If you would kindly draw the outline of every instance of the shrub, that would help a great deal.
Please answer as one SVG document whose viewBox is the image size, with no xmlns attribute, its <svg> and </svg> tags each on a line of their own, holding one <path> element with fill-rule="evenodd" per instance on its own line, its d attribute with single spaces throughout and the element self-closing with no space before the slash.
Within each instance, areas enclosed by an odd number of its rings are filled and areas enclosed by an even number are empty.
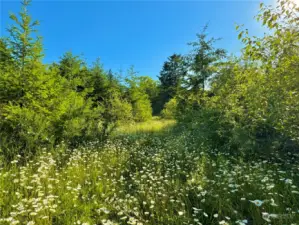
<svg viewBox="0 0 299 225">
<path fill-rule="evenodd" d="M 177 100 L 174 98 L 172 99 L 165 104 L 164 108 L 161 113 L 162 117 L 168 119 L 174 119 L 176 116 L 177 104 Z"/>
</svg>

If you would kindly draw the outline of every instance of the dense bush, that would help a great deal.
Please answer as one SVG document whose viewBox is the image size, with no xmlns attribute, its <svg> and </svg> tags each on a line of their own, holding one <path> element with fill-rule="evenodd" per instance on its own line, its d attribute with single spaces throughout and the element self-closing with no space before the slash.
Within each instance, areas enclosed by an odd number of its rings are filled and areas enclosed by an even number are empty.
<svg viewBox="0 0 299 225">
<path fill-rule="evenodd" d="M 299 81 L 298 77 L 299 69 L 298 64 L 299 56 L 298 7 L 293 6 L 289 1 L 281 1 L 277 8 L 266 7 L 261 3 L 261 11 L 257 18 L 272 32 L 262 38 L 248 37 L 248 31 L 240 31 L 239 38 L 245 43 L 244 54 L 239 58 L 229 58 L 223 63 L 216 57 L 212 57 L 218 50 L 213 48 L 213 39 L 207 41 L 205 35 L 200 35 L 201 39 L 195 52 L 203 53 L 197 61 L 191 60 L 190 64 L 199 64 L 192 67 L 198 67 L 200 71 L 193 70 L 192 77 L 199 78 L 208 71 L 213 71 L 209 90 L 188 88 L 182 89 L 178 97 L 178 119 L 183 122 L 187 122 L 200 127 L 200 135 L 206 136 L 215 143 L 219 141 L 219 146 L 249 153 L 256 152 L 267 153 L 275 149 L 287 150 L 299 150 Z M 222 137 L 225 133 L 227 145 L 224 145 Z M 208 136 L 213 133 L 217 136 Z M 201 80 L 203 87 L 205 81 Z M 205 64 L 205 68 L 199 66 Z"/>
<path fill-rule="evenodd" d="M 29 0 L 24 0 L 19 16 L 12 14 L 11 19 L 17 24 L 8 29 L 10 36 L 6 38 L 2 38 L 0 42 L 0 134 L 1 141 L 0 146 L 1 152 L 6 158 L 11 158 L 18 154 L 31 155 L 44 146 L 51 147 L 63 141 L 73 147 L 94 140 L 104 140 L 120 120 L 132 120 L 133 112 L 132 105 L 126 97 L 125 88 L 121 83 L 111 72 L 105 72 L 98 60 L 89 68 L 84 61 L 70 52 L 63 55 L 58 63 L 47 65 L 42 64 L 43 48 L 41 39 L 36 33 L 37 21 L 32 21 L 27 9 L 30 4 Z M 151 117 L 151 110 L 146 93 L 144 96 L 143 105 L 137 104 L 134 109 L 135 114 L 140 114 L 139 120 Z M 149 113 L 143 115 L 144 106 Z"/>
<path fill-rule="evenodd" d="M 176 117 L 177 105 L 177 100 L 174 98 L 172 99 L 165 104 L 164 108 L 161 113 L 161 115 L 163 118 L 170 119 L 174 119 Z"/>
<path fill-rule="evenodd" d="M 43 49 L 40 37 L 35 33 L 38 22 L 32 21 L 27 9 L 31 1 L 24 0 L 22 9 L 18 16 L 12 14 L 11 18 L 16 25 L 9 28 L 9 37 L 0 39 L 0 122 L 1 152 L 11 158 L 17 153 L 33 153 L 42 146 L 52 146 L 63 141 L 73 146 L 93 140 L 104 140 L 120 122 L 142 122 L 150 120 L 153 112 L 167 118 L 175 118 L 199 134 L 201 142 L 218 148 L 239 150 L 249 153 L 260 151 L 267 152 L 274 149 L 287 150 L 298 150 L 299 140 L 299 65 L 299 53 L 298 8 L 288 0 L 279 2 L 276 8 L 267 7 L 261 4 L 261 10 L 257 17 L 270 32 L 263 37 L 250 37 L 247 30 L 240 30 L 239 38 L 244 44 L 243 54 L 239 57 L 227 58 L 225 49 L 215 47 L 216 38 L 208 38 L 206 25 L 202 33 L 197 34 L 197 40 L 190 43 L 191 51 L 187 55 L 173 54 L 164 64 L 159 77 L 160 83 L 146 76 L 137 76 L 132 67 L 125 80 L 110 71 L 106 72 L 98 59 L 91 67 L 80 57 L 68 52 L 63 55 L 57 63 L 46 65 L 42 63 Z"/>
<path fill-rule="evenodd" d="M 125 79 L 129 87 L 127 92 L 130 103 L 131 101 L 132 107 L 133 117 L 136 122 L 141 122 L 149 120 L 152 118 L 152 106 L 150 96 L 154 97 L 154 93 L 151 94 L 151 92 L 155 91 L 155 87 L 153 84 L 152 79 L 148 77 L 136 76 L 136 72 L 135 72 L 133 67 L 128 71 L 129 75 L 129 77 Z"/>
</svg>

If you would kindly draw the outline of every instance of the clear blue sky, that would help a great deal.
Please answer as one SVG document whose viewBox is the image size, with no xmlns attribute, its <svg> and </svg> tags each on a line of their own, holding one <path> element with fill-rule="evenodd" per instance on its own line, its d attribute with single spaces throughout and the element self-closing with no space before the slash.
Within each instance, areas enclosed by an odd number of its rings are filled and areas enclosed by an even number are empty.
<svg viewBox="0 0 299 225">
<path fill-rule="evenodd" d="M 195 40 L 195 34 L 201 31 L 202 27 L 209 21 L 210 26 L 208 31 L 211 36 L 224 38 L 216 44 L 226 49 L 231 53 L 238 54 L 242 45 L 238 39 L 235 29 L 235 23 L 244 24 L 251 34 L 256 35 L 262 34 L 263 30 L 253 18 L 258 11 L 260 1 L 183 1 L 83 1 L 69 0 L 51 1 L 33 0 L 29 11 L 34 19 L 38 19 L 41 23 L 39 30 L 43 40 L 46 55 L 44 61 L 47 63 L 59 60 L 62 54 L 70 50 L 75 54 L 82 54 L 89 64 L 99 56 L 105 68 L 115 71 L 121 69 L 125 71 L 130 65 L 134 65 L 140 75 L 148 75 L 154 78 L 158 75 L 165 60 L 173 53 L 186 53 L 189 48 L 186 43 Z M 1 36 L 6 35 L 5 27 L 12 22 L 8 19 L 9 12 L 18 12 L 20 8 L 20 1 L 0 0 L 1 13 L 0 20 L 0 26 Z M 266 4 L 273 0 L 265 0 Z"/>
</svg>

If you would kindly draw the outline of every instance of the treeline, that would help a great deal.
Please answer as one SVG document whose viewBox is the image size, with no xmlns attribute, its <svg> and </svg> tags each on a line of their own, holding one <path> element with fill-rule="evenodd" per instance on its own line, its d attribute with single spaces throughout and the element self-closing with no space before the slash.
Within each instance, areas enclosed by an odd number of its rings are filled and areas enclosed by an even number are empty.
<svg viewBox="0 0 299 225">
<path fill-rule="evenodd" d="M 161 114 L 167 117 L 175 117 L 184 124 L 192 131 L 198 144 L 205 145 L 213 149 L 222 149 L 249 154 L 256 153 L 268 153 L 278 150 L 282 153 L 299 150 L 299 18 L 299 6 L 291 0 L 279 0 L 275 7 L 260 4 L 260 10 L 256 18 L 269 32 L 262 37 L 251 37 L 248 30 L 240 26 L 236 27 L 239 32 L 238 38 L 245 44 L 240 57 L 228 57 L 224 50 L 213 46 L 216 39 L 207 37 L 206 29 L 197 36 L 198 40 L 190 45 L 194 47 L 189 54 L 183 56 L 175 54 L 171 56 L 164 66 L 160 76 L 161 84 L 170 99 Z"/>
<path fill-rule="evenodd" d="M 18 15 L 13 14 L 9 15 L 13 22 L 12 26 L 8 28 L 9 37 L 1 37 L 0 43 L 0 146 L 1 154 L 10 159 L 17 154 L 25 155 L 32 154 L 40 147 L 52 147 L 62 142 L 62 141 L 73 147 L 91 141 L 103 141 L 118 123 L 134 121 L 145 121 L 152 118 L 152 109 L 151 105 L 158 89 L 157 82 L 149 77 L 136 75 L 132 67 L 125 77 L 120 77 L 119 74 L 104 70 L 99 59 L 90 66 L 80 57 L 68 52 L 63 55 L 57 63 L 46 65 L 42 62 L 44 53 L 42 43 L 37 31 L 38 21 L 33 21 L 28 12 L 29 0 L 23 0 L 21 10 Z"/>
<path fill-rule="evenodd" d="M 3 156 L 12 158 L 17 154 L 25 155 L 34 153 L 41 146 L 52 147 L 62 142 L 74 147 L 84 143 L 104 140 L 119 123 L 131 121 L 145 121 L 151 119 L 152 114 L 161 115 L 166 118 L 175 118 L 184 124 L 196 135 L 199 142 L 213 148 L 222 148 L 254 152 L 258 150 L 265 151 L 273 149 L 298 149 L 299 133 L 299 48 L 298 16 L 299 8 L 290 0 L 278 1 L 278 7 L 272 8 L 261 4 L 261 10 L 256 18 L 269 30 L 269 34 L 261 38 L 249 36 L 248 30 L 238 27 L 240 39 L 245 45 L 241 57 L 228 57 L 225 49 L 213 47 L 217 39 L 208 37 L 206 26 L 194 42 L 190 43 L 191 50 L 187 55 L 174 54 L 165 62 L 157 82 L 146 76 L 138 76 L 132 67 L 125 77 L 111 71 L 105 71 L 99 59 L 91 67 L 80 57 L 68 52 L 63 55 L 57 63 L 46 65 L 42 62 L 44 52 L 41 39 L 36 32 L 37 21 L 33 21 L 28 13 L 29 0 L 23 0 L 21 12 L 17 15 L 11 14 L 14 25 L 8 28 L 9 36 L 0 38 L 0 149 Z"/>
</svg>

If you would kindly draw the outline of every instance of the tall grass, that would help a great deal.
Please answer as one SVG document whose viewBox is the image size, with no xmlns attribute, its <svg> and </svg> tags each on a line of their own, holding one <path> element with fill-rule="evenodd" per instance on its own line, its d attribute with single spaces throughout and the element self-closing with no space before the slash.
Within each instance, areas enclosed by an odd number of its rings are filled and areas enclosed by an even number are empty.
<svg viewBox="0 0 299 225">
<path fill-rule="evenodd" d="M 114 133 L 114 136 L 121 135 L 128 135 L 144 133 L 154 133 L 162 131 L 164 132 L 167 130 L 171 129 L 176 123 L 176 122 L 177 121 L 168 119 L 169 120 L 161 119 L 159 118 L 161 117 L 153 117 L 153 119 L 149 121 L 134 123 L 123 124 L 116 129 Z"/>
<path fill-rule="evenodd" d="M 299 154 L 286 154 L 285 158 L 281 158 L 274 152 L 267 160 L 255 158 L 250 162 L 228 152 L 220 152 L 216 149 L 208 149 L 204 146 L 199 146 L 196 141 L 197 137 L 187 130 L 182 129 L 180 133 L 172 133 L 168 129 L 165 135 L 154 135 L 153 129 L 148 129 L 148 133 L 142 128 L 141 135 L 130 141 L 131 136 L 139 132 L 124 128 L 119 128 L 123 130 L 120 135 L 108 141 L 103 147 L 99 148 L 92 145 L 88 147 L 70 150 L 61 145 L 52 153 L 43 148 L 42 154 L 24 164 L 19 156 L 12 162 L 3 164 L 0 171 L 0 224 L 39 224 L 44 225 L 55 224 L 80 224 L 84 225 L 101 224 L 161 224 L 165 225 L 200 224 L 296 224 L 299 220 Z M 158 132 L 163 132 L 161 126 L 170 122 L 155 120 L 152 124 L 159 124 L 159 128 L 155 128 Z M 150 127 L 155 125 L 140 124 L 134 128 Z M 125 137 L 124 131 L 128 132 Z"/>
</svg>

